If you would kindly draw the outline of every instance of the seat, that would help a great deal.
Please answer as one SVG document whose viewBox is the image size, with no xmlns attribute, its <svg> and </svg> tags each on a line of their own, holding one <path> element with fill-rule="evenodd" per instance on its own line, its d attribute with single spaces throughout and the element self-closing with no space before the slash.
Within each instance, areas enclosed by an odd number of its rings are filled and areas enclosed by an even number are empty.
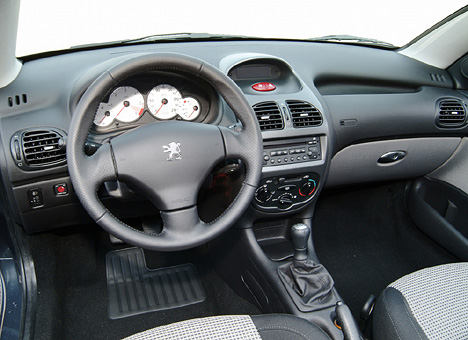
<svg viewBox="0 0 468 340">
<path fill-rule="evenodd" d="M 329 340 L 330 338 L 323 330 L 311 323 L 303 319 L 291 315 L 281 314 L 273 314 L 269 315 L 259 315 L 255 316 L 241 315 L 219 316 L 210 317 L 188 320 L 154 328 L 125 338 L 125 340 L 167 340 L 172 339 L 189 340 L 213 340 L 217 339 L 230 340 L 296 340 Z"/>
<path fill-rule="evenodd" d="M 442 339 L 446 340 L 457 339 L 468 339 L 468 263 L 454 263 L 424 269 L 407 275 L 392 283 L 385 289 L 377 300 L 373 314 L 373 332 L 375 340 L 392 339 L 404 340 L 409 339 Z"/>
</svg>

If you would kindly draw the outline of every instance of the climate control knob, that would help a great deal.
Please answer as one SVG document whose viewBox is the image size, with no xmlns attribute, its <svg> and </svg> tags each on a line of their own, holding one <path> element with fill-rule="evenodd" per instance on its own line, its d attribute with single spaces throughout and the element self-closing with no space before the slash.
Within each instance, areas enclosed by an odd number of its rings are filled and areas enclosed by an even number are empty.
<svg viewBox="0 0 468 340">
<path fill-rule="evenodd" d="M 287 193 L 280 195 L 278 198 L 279 207 L 282 209 L 285 209 L 290 207 L 294 202 L 293 203 L 294 196 L 290 193 Z"/>
<path fill-rule="evenodd" d="M 255 195 L 255 199 L 260 203 L 264 203 L 268 201 L 271 197 L 273 193 L 269 190 L 267 185 L 263 185 L 257 189 Z"/>
<path fill-rule="evenodd" d="M 299 190 L 299 194 L 302 196 L 308 196 L 312 195 L 315 191 L 316 187 L 316 182 L 313 180 L 309 179 L 308 181 L 303 184 Z"/>
</svg>

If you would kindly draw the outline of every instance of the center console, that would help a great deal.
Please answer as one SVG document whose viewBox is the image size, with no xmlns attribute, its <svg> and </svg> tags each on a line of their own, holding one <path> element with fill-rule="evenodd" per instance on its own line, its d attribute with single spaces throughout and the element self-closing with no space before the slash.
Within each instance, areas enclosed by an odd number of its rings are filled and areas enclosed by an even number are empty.
<svg viewBox="0 0 468 340">
<path fill-rule="evenodd" d="M 238 294 L 256 305 L 265 313 L 290 313 L 311 321 L 320 327 L 333 339 L 349 338 L 345 334 L 359 334 L 348 307 L 342 303 L 331 276 L 319 261 L 315 253 L 311 237 L 312 219 L 315 204 L 324 183 L 330 157 L 330 145 L 332 130 L 329 126 L 326 112 L 316 92 L 297 76 L 292 67 L 283 60 L 271 56 L 242 54 L 228 56 L 219 66 L 235 81 L 251 104 L 257 117 L 263 139 L 263 163 L 262 176 L 255 193 L 250 211 L 232 228 L 210 244 L 210 252 L 216 269 Z M 345 324 L 353 326 L 346 330 L 336 326 L 338 313 Z"/>
</svg>

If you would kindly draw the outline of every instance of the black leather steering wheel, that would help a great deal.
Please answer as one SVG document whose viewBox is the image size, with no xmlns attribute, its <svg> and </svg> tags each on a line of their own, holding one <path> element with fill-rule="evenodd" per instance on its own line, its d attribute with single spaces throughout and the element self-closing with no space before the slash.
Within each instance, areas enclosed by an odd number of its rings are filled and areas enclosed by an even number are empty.
<svg viewBox="0 0 468 340">
<path fill-rule="evenodd" d="M 83 206 L 95 222 L 111 234 L 126 242 L 146 249 L 170 251 L 186 249 L 200 245 L 212 239 L 230 227 L 241 215 L 250 204 L 260 178 L 262 163 L 262 138 L 254 112 L 241 91 L 234 82 L 216 68 L 196 58 L 174 53 L 150 53 L 132 57 L 112 67 L 99 76 L 84 93 L 74 112 L 70 127 L 67 148 L 68 168 L 74 189 Z M 116 137 L 102 146 L 91 157 L 85 154 L 84 145 L 100 101 L 120 82 L 136 74 L 156 70 L 188 73 L 203 79 L 212 85 L 224 99 L 242 123 L 242 131 L 238 132 L 219 126 L 189 122 L 157 122 L 139 127 Z M 99 200 L 97 192 L 102 182 L 118 180 L 138 187 L 162 213 L 163 229 L 160 234 L 150 234 L 134 229 L 111 214 Z M 246 168 L 246 177 L 237 196 L 229 207 L 213 222 L 205 223 L 200 220 L 197 210 L 197 193 L 206 177 L 215 165 L 225 159 L 242 159 Z"/>
</svg>

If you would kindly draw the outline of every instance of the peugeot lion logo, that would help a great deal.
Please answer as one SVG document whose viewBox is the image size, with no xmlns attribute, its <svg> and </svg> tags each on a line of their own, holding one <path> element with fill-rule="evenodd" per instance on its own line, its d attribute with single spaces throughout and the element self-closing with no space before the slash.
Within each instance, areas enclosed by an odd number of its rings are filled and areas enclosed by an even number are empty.
<svg viewBox="0 0 468 340">
<path fill-rule="evenodd" d="M 165 145 L 162 147 L 166 150 L 164 150 L 165 153 L 169 152 L 169 156 L 167 159 L 167 161 L 177 160 L 181 160 L 182 158 L 181 154 L 180 143 L 172 142 L 168 144 L 170 145 Z"/>
</svg>

